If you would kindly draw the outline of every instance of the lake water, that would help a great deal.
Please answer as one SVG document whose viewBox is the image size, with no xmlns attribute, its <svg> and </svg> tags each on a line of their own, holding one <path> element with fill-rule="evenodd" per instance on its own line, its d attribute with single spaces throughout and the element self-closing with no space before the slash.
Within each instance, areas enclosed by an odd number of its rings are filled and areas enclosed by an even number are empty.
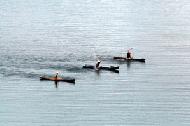
<svg viewBox="0 0 190 126">
<path fill-rule="evenodd" d="M 190 30 L 190 2 L 187 0 L 80 0 L 34 0 L 30 1 L 20 0 L 0 0 L 0 95 L 0 126 L 85 126 L 98 126 L 190 126 L 190 121 Z M 97 72 L 80 69 L 85 64 L 94 64 L 98 56 L 102 61 L 102 65 L 120 65 L 120 74 L 105 71 Z M 59 83 L 56 88 L 54 82 L 47 82 L 39 81 L 39 76 L 44 75 L 53 75 L 58 71 L 61 76 L 67 76 L 76 78 L 76 85 L 65 83 Z M 113 56 L 123 56 L 127 49 L 133 47 L 134 58 L 146 58 L 146 63 L 132 63 L 128 64 L 112 61 Z"/>
</svg>

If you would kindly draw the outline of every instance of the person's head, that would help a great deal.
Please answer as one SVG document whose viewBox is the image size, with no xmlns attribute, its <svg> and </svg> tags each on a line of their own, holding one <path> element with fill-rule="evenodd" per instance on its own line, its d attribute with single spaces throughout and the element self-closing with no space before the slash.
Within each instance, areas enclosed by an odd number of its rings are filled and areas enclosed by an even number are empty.
<svg viewBox="0 0 190 126">
<path fill-rule="evenodd" d="M 129 48 L 131 49 L 128 49 L 129 54 L 130 52 L 130 51 L 134 48 Z"/>
<path fill-rule="evenodd" d="M 58 73 L 60 72 L 56 72 L 56 75 L 60 74 Z"/>
</svg>

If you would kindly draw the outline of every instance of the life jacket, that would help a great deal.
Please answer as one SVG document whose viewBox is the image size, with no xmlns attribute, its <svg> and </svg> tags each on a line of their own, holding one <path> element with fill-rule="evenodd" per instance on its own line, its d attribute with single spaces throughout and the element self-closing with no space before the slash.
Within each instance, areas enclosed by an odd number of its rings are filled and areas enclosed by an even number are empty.
<svg viewBox="0 0 190 126">
<path fill-rule="evenodd" d="M 100 63 L 101 62 L 97 62 L 96 64 L 96 68 L 98 68 Z"/>
<path fill-rule="evenodd" d="M 127 58 L 131 58 L 131 53 L 129 52 L 127 52 Z"/>
<path fill-rule="evenodd" d="M 55 76 L 56 80 L 58 77 L 58 72 Z"/>
</svg>

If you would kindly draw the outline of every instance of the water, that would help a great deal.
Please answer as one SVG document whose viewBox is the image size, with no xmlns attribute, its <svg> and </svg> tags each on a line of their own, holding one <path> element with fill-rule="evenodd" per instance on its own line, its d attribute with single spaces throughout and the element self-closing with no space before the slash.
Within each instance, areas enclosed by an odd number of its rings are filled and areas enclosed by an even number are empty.
<svg viewBox="0 0 190 126">
<path fill-rule="evenodd" d="M 153 1 L 146 0 L 142 1 L 138 0 L 78 0 L 77 2 L 73 0 L 41 0 L 25 1 L 1 0 L 0 5 L 0 80 L 0 126 L 40 126 L 99 125 L 111 126 L 110 125 L 149 126 L 186 126 L 190 125 L 190 82 L 189 78 L 190 72 L 190 42 L 190 17 L 189 13 L 190 3 L 188 0 L 151 0 Z M 104 71 L 97 73 L 90 71 L 80 69 L 85 63 L 94 64 L 97 55 L 103 60 L 101 65 L 120 65 L 120 74 Z M 62 76 L 76 77 L 76 84 L 59 83 L 57 89 L 53 82 L 39 82 L 39 76 L 44 75 L 53 75 L 58 71 Z M 134 47 L 133 51 L 136 58 L 146 58 L 146 63 L 133 63 L 129 64 L 116 62 L 113 62 L 112 57 L 121 55 L 130 47 Z"/>
</svg>

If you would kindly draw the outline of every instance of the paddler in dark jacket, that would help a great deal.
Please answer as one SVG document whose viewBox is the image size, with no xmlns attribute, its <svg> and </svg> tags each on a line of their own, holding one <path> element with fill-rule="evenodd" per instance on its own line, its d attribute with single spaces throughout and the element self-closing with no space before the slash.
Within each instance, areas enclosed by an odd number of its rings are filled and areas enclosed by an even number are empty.
<svg viewBox="0 0 190 126">
<path fill-rule="evenodd" d="M 96 69 L 99 69 L 99 66 L 101 62 L 99 59 L 96 64 Z"/>
<path fill-rule="evenodd" d="M 58 76 L 58 72 L 56 72 L 55 78 L 57 81 Z"/>
<path fill-rule="evenodd" d="M 129 49 L 127 52 L 127 59 L 132 59 L 132 55 Z"/>
</svg>

